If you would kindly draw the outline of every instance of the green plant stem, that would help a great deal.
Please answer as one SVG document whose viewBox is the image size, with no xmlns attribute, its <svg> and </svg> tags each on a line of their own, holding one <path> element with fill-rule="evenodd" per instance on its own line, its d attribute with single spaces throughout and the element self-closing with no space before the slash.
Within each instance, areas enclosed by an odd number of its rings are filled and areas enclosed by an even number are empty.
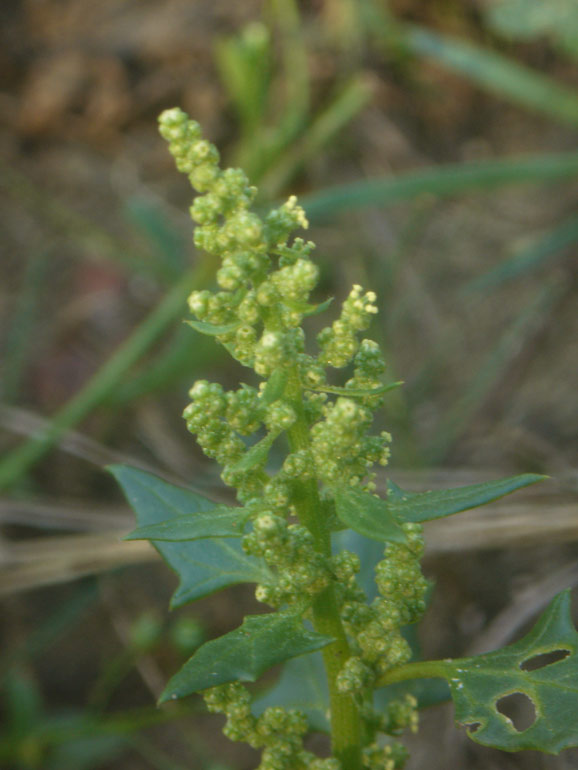
<svg viewBox="0 0 578 770">
<path fill-rule="evenodd" d="M 90 380 L 53 418 L 45 429 L 21 444 L 0 462 L 0 489 L 4 489 L 13 483 L 58 442 L 64 433 L 79 422 L 98 406 L 119 383 L 128 370 L 140 359 L 164 329 L 180 315 L 184 303 L 193 288 L 206 280 L 213 267 L 203 262 L 199 268 L 186 274 L 182 278 L 166 295 L 161 302 Z"/>
<path fill-rule="evenodd" d="M 312 607 L 314 628 L 320 633 L 333 637 L 336 641 L 323 649 L 323 656 L 328 682 L 330 703 L 332 747 L 334 756 L 341 761 L 343 770 L 361 770 L 361 738 L 362 732 L 360 715 L 356 704 L 351 696 L 339 692 L 337 685 L 337 676 L 344 663 L 351 655 L 345 632 L 339 614 L 334 587 L 330 584 L 315 600 Z M 299 520 L 312 533 L 318 551 L 328 557 L 331 553 L 330 531 L 322 507 L 315 479 L 294 481 L 293 499 Z M 297 373 L 293 372 L 288 383 L 286 392 L 299 418 L 287 433 L 291 451 L 310 448 L 309 426 L 303 408 L 303 393 Z"/>
</svg>

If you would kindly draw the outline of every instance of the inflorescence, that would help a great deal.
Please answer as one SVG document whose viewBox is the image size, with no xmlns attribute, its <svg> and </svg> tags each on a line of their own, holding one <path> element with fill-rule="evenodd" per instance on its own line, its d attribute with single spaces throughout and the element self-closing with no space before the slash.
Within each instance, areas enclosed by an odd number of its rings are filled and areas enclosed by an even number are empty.
<svg viewBox="0 0 578 770">
<path fill-rule="evenodd" d="M 261 386 L 244 385 L 227 393 L 220 385 L 201 380 L 193 385 L 184 418 L 205 454 L 221 464 L 223 481 L 237 490 L 238 501 L 247 509 L 252 527 L 242 540 L 246 552 L 264 559 L 275 579 L 256 588 L 257 599 L 278 608 L 294 607 L 306 613 L 308 605 L 331 584 L 335 585 L 352 654 L 337 677 L 340 690 L 359 698 L 371 739 L 362 756 L 367 770 L 393 770 L 404 765 L 405 751 L 393 738 L 377 739 L 378 732 L 390 736 L 417 725 L 416 702 L 411 698 L 392 703 L 385 716 L 376 714 L 365 694 L 388 669 L 410 659 L 410 649 L 400 629 L 419 619 L 424 610 L 427 585 L 419 566 L 424 542 L 419 525 L 404 525 L 408 542 L 388 545 L 385 556 L 376 569 L 377 598 L 370 604 L 356 580 L 360 559 L 346 550 L 333 556 L 320 552 L 309 529 L 297 520 L 291 493 L 296 480 L 315 482 L 330 508 L 332 487 L 343 484 L 374 491 L 372 466 L 388 464 L 390 435 L 369 435 L 374 411 L 382 405 L 381 378 L 386 365 L 377 343 L 360 337 L 377 313 L 375 294 L 356 285 L 344 302 L 337 320 L 317 334 L 318 355 L 307 353 L 302 320 L 326 308 L 309 301 L 320 274 L 310 257 L 315 245 L 291 234 L 309 224 L 295 196 L 263 218 L 250 210 L 257 192 L 241 169 L 220 170 L 218 150 L 202 137 L 200 126 L 177 108 L 162 113 L 159 126 L 180 171 L 186 173 L 198 194 L 191 208 L 196 248 L 221 257 L 216 291 L 193 291 L 188 303 L 198 329 L 214 335 L 235 359 L 262 378 Z M 280 708 L 269 709 L 257 718 L 251 712 L 249 692 L 238 683 L 205 691 L 207 705 L 227 716 L 226 735 L 264 750 L 260 770 L 341 770 L 337 759 L 318 759 L 303 749 L 302 740 L 308 728 L 304 715 Z M 266 470 L 268 451 L 279 436 L 306 420 L 309 441 L 287 453 L 277 473 Z M 340 389 L 328 385 L 327 370 L 351 367 L 352 375 Z M 248 437 L 260 436 L 248 447 Z"/>
</svg>

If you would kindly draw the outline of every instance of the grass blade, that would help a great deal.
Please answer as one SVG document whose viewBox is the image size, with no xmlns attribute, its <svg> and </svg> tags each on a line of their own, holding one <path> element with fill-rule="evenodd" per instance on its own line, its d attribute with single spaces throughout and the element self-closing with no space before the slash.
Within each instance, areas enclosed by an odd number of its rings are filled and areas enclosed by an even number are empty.
<svg viewBox="0 0 578 770">
<path fill-rule="evenodd" d="M 568 247 L 578 242 L 578 217 L 573 216 L 535 239 L 529 244 L 491 270 L 473 280 L 463 288 L 463 292 L 486 291 L 502 285 L 507 282 L 541 269 L 554 260 L 564 255 Z"/>
<path fill-rule="evenodd" d="M 578 94 L 544 75 L 534 71 L 496 52 L 476 46 L 472 43 L 439 34 L 418 26 L 408 25 L 400 25 L 401 42 L 411 53 L 428 58 L 466 77 L 472 82 L 485 89 L 523 107 L 530 108 L 560 122 L 578 125 Z"/>
<path fill-rule="evenodd" d="M 300 201 L 311 221 L 333 216 L 341 212 L 373 206 L 390 205 L 425 194 L 441 197 L 448 197 L 468 191 L 484 191 L 511 184 L 548 182 L 578 176 L 578 152 L 555 153 L 489 161 L 453 164 L 409 172 L 397 177 L 377 178 L 335 186 L 314 194 L 302 197 Z"/>
<path fill-rule="evenodd" d="M 132 366 L 138 362 L 159 336 L 181 313 L 187 297 L 193 288 L 205 279 L 209 266 L 205 263 L 198 270 L 189 272 L 168 292 L 160 303 L 90 380 L 54 417 L 45 430 L 27 440 L 3 458 L 0 462 L 0 489 L 10 486 L 38 460 L 55 445 L 66 431 L 75 425 L 106 399 Z"/>
</svg>

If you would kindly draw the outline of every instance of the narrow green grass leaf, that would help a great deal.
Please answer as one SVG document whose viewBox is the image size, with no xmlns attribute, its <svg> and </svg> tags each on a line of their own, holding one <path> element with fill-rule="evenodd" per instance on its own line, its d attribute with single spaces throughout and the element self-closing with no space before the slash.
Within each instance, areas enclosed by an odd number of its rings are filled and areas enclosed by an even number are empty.
<svg viewBox="0 0 578 770">
<path fill-rule="evenodd" d="M 271 578 L 270 573 L 260 562 L 244 553 L 238 538 L 219 537 L 214 539 L 205 539 L 183 543 L 152 540 L 152 544 L 168 565 L 179 577 L 180 583 L 171 601 L 171 607 L 177 607 L 232 585 L 244 582 L 259 583 Z M 142 527 L 169 521 L 186 514 L 206 513 L 215 507 L 213 502 L 189 490 L 174 486 L 148 473 L 127 466 L 115 465 L 108 468 L 120 484 L 136 514 L 138 525 Z"/>
<path fill-rule="evenodd" d="M 535 272 L 551 265 L 555 259 L 562 257 L 567 251 L 569 247 L 578 242 L 578 217 L 572 216 L 531 241 L 512 256 L 499 264 L 494 268 L 476 278 L 465 286 L 461 292 L 487 291 L 503 285 L 508 282 Z"/>
<path fill-rule="evenodd" d="M 114 390 L 134 364 L 140 360 L 161 334 L 181 313 L 183 304 L 195 285 L 202 285 L 210 271 L 210 267 L 204 263 L 193 273 L 187 273 L 172 288 L 145 320 L 140 324 L 126 341 L 118 347 L 108 360 L 89 381 L 52 419 L 48 427 L 25 441 L 0 460 L 0 489 L 4 489 L 15 482 L 60 440 L 62 436 L 105 400 Z"/>
<path fill-rule="evenodd" d="M 535 474 L 523 474 L 514 477 L 510 477 L 498 480 L 444 490 L 437 490 L 420 493 L 409 493 L 402 490 L 391 482 L 388 483 L 389 494 L 386 503 L 389 512 L 398 522 L 412 522 L 419 523 L 452 515 L 490 503 L 502 497 L 539 481 L 546 480 L 546 476 Z"/>
<path fill-rule="evenodd" d="M 578 176 L 578 152 L 569 152 L 454 164 L 408 172 L 396 177 L 377 178 L 335 186 L 311 195 L 300 198 L 300 203 L 304 208 L 310 221 L 315 222 L 335 215 L 341 212 L 375 206 L 390 205 L 425 194 L 438 197 L 449 197 L 469 191 L 484 191 L 511 184 L 546 182 Z"/>
<path fill-rule="evenodd" d="M 270 614 L 246 616 L 241 626 L 234 631 L 202 645 L 176 675 L 172 677 L 160 698 L 160 702 L 180 698 L 211 687 L 235 681 L 254 681 L 271 667 L 290 659 L 320 649 L 334 640 L 330 637 L 305 629 L 301 617 L 294 614 L 277 612 Z"/>
<path fill-rule="evenodd" d="M 396 517 L 387 501 L 361 489 L 340 487 L 333 490 L 337 517 L 347 526 L 365 537 L 381 542 L 391 542 L 406 543 L 406 537 Z"/>
<path fill-rule="evenodd" d="M 534 71 L 498 53 L 465 41 L 443 35 L 421 27 L 410 25 L 400 25 L 401 41 L 413 54 L 431 59 L 448 68 L 463 75 L 473 82 L 487 90 L 520 105 L 543 113 L 551 118 L 574 126 L 578 125 L 578 92 L 565 87 L 549 77 Z"/>
</svg>

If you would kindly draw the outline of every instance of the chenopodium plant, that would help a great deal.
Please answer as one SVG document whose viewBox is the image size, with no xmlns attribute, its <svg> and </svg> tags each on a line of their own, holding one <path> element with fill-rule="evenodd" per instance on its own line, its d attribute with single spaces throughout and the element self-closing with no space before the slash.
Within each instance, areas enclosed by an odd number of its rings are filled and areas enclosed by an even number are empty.
<svg viewBox="0 0 578 770">
<path fill-rule="evenodd" d="M 373 466 L 388 464 L 391 436 L 370 434 L 372 419 L 391 386 L 382 383 L 385 364 L 377 343 L 361 337 L 377 312 L 374 293 L 355 285 L 342 305 L 339 317 L 317 335 L 318 355 L 309 353 L 302 324 L 305 317 L 325 311 L 329 305 L 309 302 L 320 272 L 310 257 L 315 245 L 291 234 L 308 223 L 294 196 L 263 218 L 250 209 L 256 193 L 241 169 L 220 170 L 218 150 L 203 137 L 199 125 L 177 108 L 162 113 L 159 127 L 180 169 L 198 192 L 191 209 L 197 248 L 223 258 L 217 274 L 218 291 L 194 291 L 188 300 L 196 332 L 214 336 L 239 363 L 255 372 L 258 385 L 243 384 L 228 393 L 218 384 L 199 379 L 193 386 L 183 417 L 206 455 L 222 465 L 221 479 L 236 490 L 239 506 L 218 505 L 192 491 L 126 466 L 111 468 L 135 510 L 139 526 L 128 538 L 149 539 L 181 579 L 172 603 L 176 607 L 237 583 L 256 583 L 256 599 L 274 610 L 246 617 L 239 628 L 202 645 L 169 682 L 160 702 L 201 692 L 210 711 L 226 715 L 225 736 L 263 750 L 259 770 L 390 770 L 403 767 L 408 753 L 395 736 L 417 729 L 419 704 L 408 681 L 441 677 L 448 682 L 458 722 L 468 726 L 472 740 L 506 750 L 537 749 L 552 753 L 578 744 L 578 638 L 570 616 L 568 592 L 557 596 L 529 634 L 516 643 L 490 654 L 457 660 L 413 661 L 405 630 L 423 617 L 429 585 L 421 570 L 424 522 L 482 505 L 543 478 L 531 474 L 442 491 L 409 493 L 389 482 L 386 498 L 377 495 Z M 521 731 L 499 709 L 500 701 L 516 692 L 530 699 L 535 711 L 534 723 Z M 255 699 L 242 682 L 253 682 L 274 665 L 285 663 L 289 674 L 266 696 Z M 304 748 L 303 739 L 311 729 L 326 729 L 331 735 L 331 757 L 320 758 Z M 367 539 L 381 543 L 371 582 L 359 580 L 361 543 Z M 328 370 L 347 368 L 349 378 L 340 386 L 329 383 Z M 354 531 L 354 548 L 338 550 L 345 529 Z"/>
</svg>

